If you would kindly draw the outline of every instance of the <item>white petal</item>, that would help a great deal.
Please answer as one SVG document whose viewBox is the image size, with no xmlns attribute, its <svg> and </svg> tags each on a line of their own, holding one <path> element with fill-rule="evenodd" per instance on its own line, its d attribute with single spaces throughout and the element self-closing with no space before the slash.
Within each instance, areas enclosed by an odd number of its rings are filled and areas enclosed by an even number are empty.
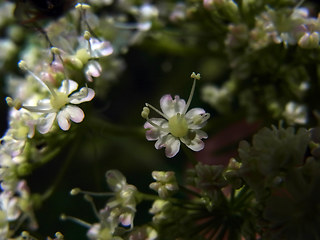
<svg viewBox="0 0 320 240">
<path fill-rule="evenodd" d="M 165 153 L 168 158 L 172 158 L 173 157 L 179 152 L 180 146 L 180 141 L 176 138 L 170 135 L 167 135 L 167 139 L 168 137 L 166 144 Z"/>
<path fill-rule="evenodd" d="M 180 148 L 180 140 L 174 137 L 170 134 L 167 135 L 158 139 L 158 140 L 155 144 L 155 148 L 158 149 L 165 148 L 165 153 L 168 158 L 171 158 L 175 156 L 178 152 Z"/>
<path fill-rule="evenodd" d="M 92 38 L 91 37 L 90 41 L 92 48 L 92 57 L 98 57 L 107 56 L 113 53 L 113 49 L 111 43 L 107 41 L 99 41 L 98 39 Z"/>
<path fill-rule="evenodd" d="M 96 61 L 90 61 L 86 67 L 85 69 L 85 73 L 87 77 L 87 78 L 91 83 L 93 80 L 92 76 L 93 77 L 99 77 L 102 71 L 102 68 L 100 64 Z"/>
<path fill-rule="evenodd" d="M 60 111 L 57 116 L 57 119 L 59 127 L 63 130 L 66 131 L 70 128 L 70 121 L 69 119 L 70 117 L 67 111 L 66 112 L 64 108 L 63 110 Z"/>
<path fill-rule="evenodd" d="M 199 138 L 200 137 L 196 135 L 196 137 L 190 141 L 190 139 L 186 138 L 180 138 L 181 141 L 189 148 L 194 151 L 199 151 L 203 149 L 204 147 L 204 142 Z M 201 131 L 201 132 L 205 133 L 202 131 Z"/>
<path fill-rule="evenodd" d="M 194 108 L 192 109 L 191 109 L 187 112 L 185 116 L 187 119 L 191 119 L 195 116 L 198 115 L 205 114 L 205 110 L 201 108 Z"/>
<path fill-rule="evenodd" d="M 44 117 L 40 117 L 38 121 L 37 127 L 38 131 L 42 134 L 49 132 L 52 127 L 52 126 L 57 114 L 55 113 L 48 113 L 50 114 L 46 114 Z"/>
<path fill-rule="evenodd" d="M 169 118 L 176 114 L 177 113 L 183 113 L 185 106 L 186 105 L 185 100 L 182 99 L 181 100 L 179 96 L 175 96 L 175 99 L 172 99 L 171 95 L 167 94 L 168 95 L 164 95 L 160 100 L 160 106 L 163 113 Z"/>
<path fill-rule="evenodd" d="M 61 86 L 58 91 L 61 92 L 66 93 L 68 95 L 75 91 L 78 87 L 78 83 L 74 81 L 69 79 L 70 80 L 63 80 L 61 84 Z"/>
<path fill-rule="evenodd" d="M 67 112 L 69 117 L 73 122 L 78 123 L 82 122 L 84 118 L 84 113 L 80 108 L 76 106 L 69 105 L 65 107 L 64 111 L 66 111 Z"/>
<path fill-rule="evenodd" d="M 156 140 L 160 137 L 162 137 L 168 134 L 168 131 L 164 131 L 162 129 L 168 129 L 168 123 L 165 119 L 159 118 L 151 118 L 150 121 L 162 128 L 160 129 L 152 125 L 148 122 L 147 121 L 144 125 L 144 128 L 147 129 L 146 134 L 146 139 L 150 141 L 155 140 Z"/>
<path fill-rule="evenodd" d="M 94 90 L 90 88 L 83 87 L 77 92 L 73 94 L 69 97 L 70 103 L 75 104 L 79 104 L 83 102 L 91 101 L 94 98 L 95 94 Z"/>
</svg>

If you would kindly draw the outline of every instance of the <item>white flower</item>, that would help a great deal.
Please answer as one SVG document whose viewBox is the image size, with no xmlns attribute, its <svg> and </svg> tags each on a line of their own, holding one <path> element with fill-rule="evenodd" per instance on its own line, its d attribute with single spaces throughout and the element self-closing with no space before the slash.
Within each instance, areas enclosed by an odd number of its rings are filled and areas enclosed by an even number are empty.
<svg viewBox="0 0 320 240">
<path fill-rule="evenodd" d="M 291 101 L 286 104 L 284 113 L 283 114 L 286 120 L 289 125 L 301 124 L 302 125 L 307 123 L 307 109 L 305 105 L 299 104 L 296 103 Z"/>
<path fill-rule="evenodd" d="M 51 128 L 55 119 L 57 119 L 58 124 L 61 129 L 65 131 L 70 128 L 70 120 L 76 123 L 80 123 L 84 118 L 84 112 L 77 106 L 74 104 L 79 104 L 83 102 L 91 101 L 95 94 L 94 90 L 86 87 L 81 88 L 78 92 L 72 93 L 78 88 L 78 84 L 72 80 L 63 80 L 60 88 L 52 95 L 50 99 L 46 99 L 40 102 L 38 106 L 42 109 L 40 110 L 48 112 L 42 116 L 39 120 L 37 127 L 39 132 L 43 134 L 48 132 Z"/>
<path fill-rule="evenodd" d="M 75 104 L 79 104 L 83 102 L 91 101 L 95 94 L 94 90 L 90 88 L 86 87 L 81 88 L 78 92 L 72 93 L 78 88 L 78 84 L 74 81 L 69 79 L 63 80 L 59 89 L 54 88 L 42 80 L 27 68 L 24 61 L 20 61 L 19 66 L 23 69 L 29 72 L 50 94 L 50 98 L 44 99 L 38 101 L 37 106 L 27 106 L 23 104 L 19 104 L 18 108 L 23 108 L 31 112 L 43 113 L 38 119 L 37 128 L 39 132 L 43 134 L 49 132 L 56 118 L 60 128 L 65 131 L 70 128 L 70 120 L 74 122 L 79 123 L 84 119 L 84 112 Z"/>
<path fill-rule="evenodd" d="M 160 103 L 161 112 L 149 104 L 147 104 L 142 113 L 142 116 L 148 120 L 144 125 L 144 128 L 147 129 L 146 136 L 147 140 L 151 141 L 156 140 L 155 147 L 156 149 L 165 148 L 165 155 L 170 158 L 175 156 L 178 152 L 180 148 L 180 142 L 184 143 L 186 146 L 194 151 L 199 151 L 204 148 L 204 144 L 201 139 L 207 138 L 207 134 L 203 131 L 199 129 L 203 127 L 210 116 L 210 114 L 205 112 L 205 110 L 201 108 L 193 108 L 187 112 L 189 106 L 194 92 L 196 79 L 200 79 L 200 75 L 195 75 L 194 72 L 191 76 L 194 80 L 191 92 L 187 103 L 177 95 L 174 99 L 169 95 L 165 95 L 161 98 Z M 158 113 L 164 118 L 153 118 L 149 119 L 149 107 Z"/>
<path fill-rule="evenodd" d="M 92 82 L 93 81 L 93 77 L 99 77 L 102 71 L 102 68 L 100 64 L 96 59 L 103 57 L 109 56 L 113 53 L 113 49 L 111 44 L 107 41 L 101 41 L 95 38 L 92 38 L 89 32 L 85 32 L 84 37 L 80 38 L 79 41 L 79 47 L 75 56 L 77 58 L 81 61 L 83 65 L 87 64 L 86 65 L 84 69 L 86 77 L 87 77 L 88 81 Z"/>
</svg>

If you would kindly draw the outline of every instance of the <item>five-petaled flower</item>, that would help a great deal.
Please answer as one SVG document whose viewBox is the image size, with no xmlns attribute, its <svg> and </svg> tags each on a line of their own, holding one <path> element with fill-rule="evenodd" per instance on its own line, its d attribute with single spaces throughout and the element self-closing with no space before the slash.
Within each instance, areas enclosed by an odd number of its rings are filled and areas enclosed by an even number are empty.
<svg viewBox="0 0 320 240">
<path fill-rule="evenodd" d="M 41 79 L 36 75 L 28 69 L 24 61 L 20 61 L 19 64 L 20 68 L 24 69 L 38 81 L 49 93 L 49 98 L 42 99 L 38 101 L 36 106 L 30 106 L 20 103 L 15 103 L 15 108 L 19 109 L 23 108 L 31 112 L 41 113 L 41 115 L 38 119 L 37 124 L 37 128 L 40 133 L 44 134 L 50 131 L 56 118 L 60 128 L 65 131 L 70 128 L 70 120 L 74 122 L 79 123 L 84 119 L 84 112 L 75 104 L 79 104 L 83 102 L 91 101 L 95 95 L 95 93 L 93 89 L 86 87 L 81 88 L 78 92 L 73 93 L 78 87 L 78 83 L 72 80 L 68 79 L 62 81 L 59 90 L 53 87 Z M 9 98 L 6 102 L 15 102 Z"/>
<path fill-rule="evenodd" d="M 146 134 L 147 140 L 151 141 L 156 140 L 155 147 L 156 149 L 165 148 L 165 155 L 170 158 L 175 156 L 178 152 L 180 148 L 180 142 L 184 143 L 186 146 L 194 151 L 199 151 L 204 148 L 204 144 L 202 140 L 208 137 L 204 131 L 200 130 L 206 123 L 210 116 L 210 114 L 205 112 L 205 110 L 201 108 L 195 108 L 191 109 L 187 112 L 193 96 L 196 80 L 201 78 L 199 74 L 192 73 L 191 77 L 195 79 L 194 80 L 190 95 L 187 103 L 177 95 L 174 99 L 169 95 L 165 95 L 161 98 L 160 103 L 161 112 L 150 104 L 146 104 L 142 112 L 142 116 L 148 121 L 144 124 L 144 128 L 147 129 Z M 164 118 L 149 118 L 150 107 Z"/>
</svg>

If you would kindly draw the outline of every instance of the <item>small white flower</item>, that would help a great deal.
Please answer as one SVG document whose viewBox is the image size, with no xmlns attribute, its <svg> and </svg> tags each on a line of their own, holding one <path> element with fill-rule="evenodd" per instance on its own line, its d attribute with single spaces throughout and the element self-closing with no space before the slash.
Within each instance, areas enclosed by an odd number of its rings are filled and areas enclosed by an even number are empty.
<svg viewBox="0 0 320 240">
<path fill-rule="evenodd" d="M 79 39 L 79 47 L 77 51 L 76 57 L 81 60 L 82 64 L 86 65 L 84 69 L 87 79 L 91 82 L 93 81 L 93 77 L 97 77 L 101 76 L 102 68 L 100 64 L 96 59 L 103 57 L 109 56 L 113 53 L 113 49 L 111 44 L 107 41 L 101 41 L 95 38 L 91 37 L 91 36 L 88 31 L 85 34 L 86 37 L 83 37 Z"/>
<path fill-rule="evenodd" d="M 56 93 L 50 97 L 52 98 L 41 101 L 38 106 L 40 107 L 42 111 L 47 111 L 48 113 L 44 114 L 39 120 L 37 127 L 40 133 L 44 134 L 48 132 L 51 128 L 55 119 L 57 119 L 58 124 L 61 129 L 65 131 L 70 128 L 70 120 L 76 123 L 80 123 L 84 118 L 84 113 L 80 107 L 74 105 L 84 102 L 91 101 L 95 94 L 94 90 L 86 87 L 81 88 L 78 92 L 72 93 L 78 88 L 78 84 L 72 80 L 63 80 L 61 86 Z"/>
<path fill-rule="evenodd" d="M 141 115 L 148 120 L 144 125 L 144 128 L 147 129 L 146 136 L 147 140 L 151 141 L 156 140 L 155 147 L 156 149 L 165 148 L 165 155 L 170 158 L 175 156 L 178 152 L 180 148 L 180 142 L 184 143 L 186 146 L 194 151 L 199 151 L 204 148 L 204 144 L 202 140 L 208 137 L 204 131 L 200 130 L 206 123 L 210 116 L 210 114 L 205 112 L 205 110 L 201 108 L 193 108 L 187 112 L 189 106 L 194 92 L 196 79 L 200 79 L 200 75 L 195 75 L 194 72 L 191 76 L 194 80 L 191 92 L 187 103 L 177 95 L 174 99 L 169 95 L 164 95 L 160 100 L 160 107 L 162 112 L 147 103 Z M 164 118 L 153 118 L 149 119 L 149 107 L 154 110 Z"/>
<path fill-rule="evenodd" d="M 298 104 L 294 102 L 291 101 L 286 104 L 284 113 L 283 114 L 286 120 L 289 125 L 301 124 L 302 125 L 307 123 L 307 109 L 305 105 Z"/>
<path fill-rule="evenodd" d="M 65 131 L 70 128 L 70 120 L 76 123 L 80 123 L 84 118 L 84 112 L 75 104 L 79 104 L 83 102 L 91 101 L 95 94 L 94 90 L 90 88 L 86 87 L 81 88 L 78 92 L 72 93 L 78 88 L 78 84 L 75 81 L 67 79 L 62 81 L 60 89 L 55 89 L 42 80 L 32 72 L 26 68 L 26 64 L 22 61 L 20 61 L 19 66 L 30 73 L 50 94 L 50 98 L 44 99 L 38 101 L 37 106 L 27 106 L 22 104 L 20 107 L 30 111 L 31 112 L 43 113 L 38 119 L 37 129 L 40 133 L 44 134 L 49 132 L 56 118 L 60 128 Z"/>
</svg>

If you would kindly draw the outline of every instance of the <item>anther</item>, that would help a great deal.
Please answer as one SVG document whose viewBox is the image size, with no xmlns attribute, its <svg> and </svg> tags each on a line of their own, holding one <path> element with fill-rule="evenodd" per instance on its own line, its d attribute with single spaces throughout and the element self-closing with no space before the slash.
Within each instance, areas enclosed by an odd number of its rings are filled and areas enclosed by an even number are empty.
<svg viewBox="0 0 320 240">
<path fill-rule="evenodd" d="M 91 35 L 89 31 L 85 31 L 84 36 L 84 37 L 88 42 L 92 36 Z"/>
<path fill-rule="evenodd" d="M 145 119 L 147 119 L 149 117 L 150 109 L 147 107 L 143 107 L 143 111 L 141 112 L 141 116 Z"/>
<path fill-rule="evenodd" d="M 200 78 L 200 73 L 196 74 L 195 72 L 192 72 L 191 77 L 192 78 L 196 80 L 200 80 L 201 76 Z"/>
</svg>

